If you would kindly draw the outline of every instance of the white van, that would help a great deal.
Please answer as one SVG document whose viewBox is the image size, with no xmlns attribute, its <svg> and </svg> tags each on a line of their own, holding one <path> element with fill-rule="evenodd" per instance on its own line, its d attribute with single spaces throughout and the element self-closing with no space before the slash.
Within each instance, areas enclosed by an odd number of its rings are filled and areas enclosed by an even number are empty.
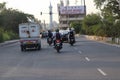
<svg viewBox="0 0 120 80">
<path fill-rule="evenodd" d="M 36 23 L 23 23 L 19 24 L 19 33 L 20 41 L 21 51 L 25 51 L 27 49 L 36 49 L 40 50 L 41 48 L 41 44 L 40 31 L 40 25 Z"/>
</svg>

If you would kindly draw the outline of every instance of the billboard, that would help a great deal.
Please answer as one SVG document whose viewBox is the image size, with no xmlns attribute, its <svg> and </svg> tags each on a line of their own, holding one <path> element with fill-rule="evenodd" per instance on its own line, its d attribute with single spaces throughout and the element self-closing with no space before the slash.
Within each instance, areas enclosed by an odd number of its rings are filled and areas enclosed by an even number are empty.
<svg viewBox="0 0 120 80">
<path fill-rule="evenodd" d="M 84 6 L 60 6 L 60 14 L 85 14 Z"/>
</svg>

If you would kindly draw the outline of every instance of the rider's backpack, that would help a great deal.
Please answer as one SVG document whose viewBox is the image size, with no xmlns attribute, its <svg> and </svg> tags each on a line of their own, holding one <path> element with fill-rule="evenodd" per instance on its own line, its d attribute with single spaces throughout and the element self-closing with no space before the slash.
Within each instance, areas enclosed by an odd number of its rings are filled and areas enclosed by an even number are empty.
<svg viewBox="0 0 120 80">
<path fill-rule="evenodd" d="M 56 39 L 61 39 L 60 33 L 56 33 Z"/>
</svg>

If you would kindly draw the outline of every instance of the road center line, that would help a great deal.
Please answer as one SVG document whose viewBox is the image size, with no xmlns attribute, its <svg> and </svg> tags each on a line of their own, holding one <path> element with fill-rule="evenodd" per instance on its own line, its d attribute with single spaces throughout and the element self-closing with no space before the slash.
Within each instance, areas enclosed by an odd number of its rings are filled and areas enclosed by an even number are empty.
<svg viewBox="0 0 120 80">
<path fill-rule="evenodd" d="M 107 75 L 104 71 L 99 68 L 96 69 L 104 76 L 108 76 Z"/>
<path fill-rule="evenodd" d="M 84 58 L 88 61 L 89 61 L 91 60 L 87 57 Z"/>
</svg>

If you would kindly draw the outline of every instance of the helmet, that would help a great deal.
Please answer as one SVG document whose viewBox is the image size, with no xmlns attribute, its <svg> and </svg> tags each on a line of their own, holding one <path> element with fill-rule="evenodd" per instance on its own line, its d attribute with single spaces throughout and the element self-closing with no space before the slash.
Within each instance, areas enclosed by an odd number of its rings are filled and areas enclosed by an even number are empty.
<svg viewBox="0 0 120 80">
<path fill-rule="evenodd" d="M 59 32 L 59 29 L 56 29 L 56 32 Z"/>
</svg>

